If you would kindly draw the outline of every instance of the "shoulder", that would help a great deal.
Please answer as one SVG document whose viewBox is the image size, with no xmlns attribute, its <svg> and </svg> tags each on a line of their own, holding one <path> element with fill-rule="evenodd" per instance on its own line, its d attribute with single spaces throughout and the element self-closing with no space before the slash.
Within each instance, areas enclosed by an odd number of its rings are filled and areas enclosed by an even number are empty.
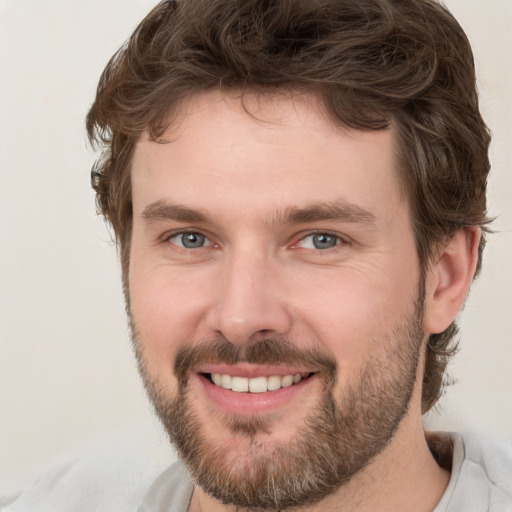
<svg viewBox="0 0 512 512">
<path fill-rule="evenodd" d="M 102 444 L 79 455 L 57 465 L 23 488 L 21 492 L 11 496 L 0 497 L 0 512 L 68 512 L 73 510 L 83 512 L 118 512 L 122 510 L 136 510 L 147 491 L 164 468 L 169 465 L 170 460 L 166 457 L 165 462 L 161 459 L 156 459 L 133 445 L 122 444 L 110 446 Z"/>
<path fill-rule="evenodd" d="M 465 510 L 479 512 L 512 512 L 512 446 L 487 435 L 475 433 L 468 433 L 463 435 L 457 434 L 451 435 L 454 442 L 452 477 L 446 495 L 447 507 L 439 510 L 454 511 Z"/>
<path fill-rule="evenodd" d="M 470 466 L 475 466 L 488 481 L 490 485 L 502 490 L 512 499 L 512 444 L 501 441 L 485 434 L 475 433 L 469 433 L 462 436 L 465 456 L 463 461 Z"/>
<path fill-rule="evenodd" d="M 170 510 L 174 512 L 187 512 L 192 497 L 194 485 L 187 470 L 181 461 L 177 461 L 157 478 L 144 497 L 138 512 L 166 512 Z"/>
</svg>

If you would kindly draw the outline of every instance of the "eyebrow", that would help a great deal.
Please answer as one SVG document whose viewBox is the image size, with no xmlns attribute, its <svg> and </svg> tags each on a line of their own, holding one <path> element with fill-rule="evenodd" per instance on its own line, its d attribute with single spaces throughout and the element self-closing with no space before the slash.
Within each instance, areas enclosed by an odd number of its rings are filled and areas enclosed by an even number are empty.
<svg viewBox="0 0 512 512">
<path fill-rule="evenodd" d="M 279 224 L 297 224 L 320 221 L 337 221 L 369 225 L 374 225 L 376 221 L 375 215 L 369 211 L 357 205 L 340 201 L 316 203 L 305 207 L 290 207 L 281 212 L 278 212 L 272 222 Z"/>
<path fill-rule="evenodd" d="M 147 221 L 170 220 L 188 223 L 205 223 L 210 220 L 208 214 L 180 205 L 170 204 L 163 200 L 159 200 L 147 206 L 143 211 L 141 215 L 142 218 Z"/>
<path fill-rule="evenodd" d="M 303 207 L 289 207 L 273 213 L 270 219 L 270 225 L 291 225 L 322 221 L 334 221 L 361 224 L 372 226 L 376 223 L 375 215 L 369 211 L 357 205 L 340 201 L 321 202 Z M 142 218 L 149 222 L 170 220 L 187 223 L 208 223 L 213 221 L 208 213 L 177 204 L 171 204 L 162 199 L 148 205 L 141 214 Z"/>
</svg>

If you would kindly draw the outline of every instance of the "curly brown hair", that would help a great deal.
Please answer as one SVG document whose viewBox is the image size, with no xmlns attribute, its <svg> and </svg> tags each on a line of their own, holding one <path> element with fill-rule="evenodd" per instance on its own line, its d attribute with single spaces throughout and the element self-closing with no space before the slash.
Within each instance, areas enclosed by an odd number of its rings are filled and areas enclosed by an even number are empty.
<svg viewBox="0 0 512 512">
<path fill-rule="evenodd" d="M 164 133 L 182 101 L 196 92 L 216 89 L 263 94 L 291 91 L 316 95 L 334 122 L 360 130 L 386 130 L 392 124 L 396 127 L 400 178 L 409 201 L 419 260 L 425 275 L 434 249 L 465 226 L 478 226 L 486 232 L 486 183 L 490 165 L 488 157 L 490 134 L 479 112 L 473 55 L 465 33 L 449 11 L 435 0 L 182 0 L 159 2 L 109 62 L 100 79 L 95 100 L 87 116 L 87 131 L 93 146 L 101 145 L 102 153 L 92 170 L 92 184 L 97 196 L 98 208 L 113 228 L 120 249 L 123 275 L 127 279 L 132 221 L 130 166 L 135 144 L 145 129 L 155 141 Z M 427 412 L 442 394 L 446 366 L 456 347 L 454 322 L 445 332 L 429 336 L 423 383 L 422 411 Z M 486 236 L 482 236 L 479 249 L 478 274 Z"/>
</svg>

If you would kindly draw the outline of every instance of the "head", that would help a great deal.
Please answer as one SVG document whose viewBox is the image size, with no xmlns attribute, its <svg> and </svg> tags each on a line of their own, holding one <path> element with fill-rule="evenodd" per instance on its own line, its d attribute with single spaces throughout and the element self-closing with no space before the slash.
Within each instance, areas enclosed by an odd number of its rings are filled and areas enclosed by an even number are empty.
<svg viewBox="0 0 512 512">
<path fill-rule="evenodd" d="M 196 92 L 213 90 L 264 92 L 286 90 L 311 93 L 319 99 L 334 123 L 360 130 L 387 130 L 393 121 L 396 131 L 401 186 L 409 201 L 418 254 L 423 271 L 427 268 L 436 248 L 463 227 L 486 225 L 486 185 L 489 168 L 488 151 L 490 136 L 479 112 L 472 52 L 464 32 L 451 14 L 436 1 L 308 1 L 268 3 L 187 0 L 182 2 L 161 2 L 142 22 L 129 40 L 112 58 L 101 77 L 96 98 L 87 119 L 89 138 L 102 146 L 104 152 L 91 173 L 100 211 L 113 228 L 120 251 L 125 283 L 129 261 L 132 219 L 130 167 L 136 142 L 146 129 L 155 141 L 165 132 L 181 102 Z M 452 343 L 457 331 L 455 322 L 445 332 L 431 336 L 428 345 L 424 378 L 423 407 L 425 412 L 433 406 L 441 395 L 446 365 L 455 348 Z M 482 235 L 479 250 L 478 275 L 485 239 Z"/>
<path fill-rule="evenodd" d="M 445 367 L 454 350 L 455 322 L 441 332 L 430 334 L 425 345 L 407 343 L 421 337 L 417 317 L 421 317 L 425 279 L 440 250 L 459 232 L 475 226 L 484 230 L 487 222 L 485 190 L 489 165 L 488 157 L 489 133 L 479 113 L 471 48 L 462 29 L 446 9 L 435 0 L 305 0 L 272 2 L 209 0 L 162 1 L 148 14 L 125 45 L 112 58 L 101 77 L 96 98 L 87 119 L 89 138 L 102 146 L 102 155 L 93 169 L 92 180 L 101 213 L 112 226 L 119 246 L 127 301 L 130 308 L 130 260 L 133 232 L 133 160 L 140 140 L 172 146 L 173 134 L 187 119 L 188 111 L 197 117 L 193 98 L 226 96 L 232 112 L 235 99 L 256 123 L 266 119 L 265 107 L 280 98 L 284 102 L 294 101 L 313 110 L 336 130 L 378 137 L 391 133 L 398 195 L 406 204 L 419 270 L 413 308 L 405 312 L 392 330 L 400 332 L 398 346 L 425 347 L 420 354 L 411 349 L 409 361 L 414 361 L 404 379 L 412 378 L 418 358 L 422 365 L 421 411 L 427 412 L 441 396 Z M 212 339 L 210 356 L 227 353 L 222 341 Z M 480 269 L 485 237 L 480 237 L 476 274 Z M 160 403 L 161 409 L 183 407 L 183 403 Z M 237 361 L 249 360 L 245 351 L 232 355 Z M 210 111 L 213 103 L 197 101 Z M 270 123 L 282 118 L 273 111 Z M 290 109 L 278 110 L 287 119 Z M 324 397 L 327 404 L 332 397 L 328 392 Z M 292 348 L 286 355 L 293 358 Z"/>
</svg>

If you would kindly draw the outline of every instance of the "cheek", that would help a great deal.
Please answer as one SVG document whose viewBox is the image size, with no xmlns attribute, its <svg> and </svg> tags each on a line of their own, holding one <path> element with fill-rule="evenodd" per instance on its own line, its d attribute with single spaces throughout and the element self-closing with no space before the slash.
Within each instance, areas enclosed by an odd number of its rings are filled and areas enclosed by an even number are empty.
<svg viewBox="0 0 512 512">
<path fill-rule="evenodd" d="M 294 294 L 294 309 L 304 329 L 300 336 L 306 339 L 314 338 L 317 343 L 324 346 L 335 355 L 340 368 L 351 374 L 361 367 L 368 358 L 368 354 L 385 349 L 385 344 L 393 341 L 390 335 L 397 326 L 401 324 L 414 309 L 413 301 L 417 298 L 417 275 L 413 268 L 410 273 L 402 272 L 402 279 L 395 278 L 390 266 L 386 272 L 368 273 L 345 271 L 339 271 L 330 278 L 303 281 L 300 292 Z"/>
<path fill-rule="evenodd" d="M 201 304 L 203 295 L 200 284 L 186 272 L 173 272 L 164 266 L 141 268 L 135 259 L 130 269 L 130 297 L 131 315 L 137 331 L 139 346 L 151 371 L 160 375 L 167 373 L 172 366 L 176 352 L 184 343 L 194 337 L 203 311 Z"/>
</svg>

